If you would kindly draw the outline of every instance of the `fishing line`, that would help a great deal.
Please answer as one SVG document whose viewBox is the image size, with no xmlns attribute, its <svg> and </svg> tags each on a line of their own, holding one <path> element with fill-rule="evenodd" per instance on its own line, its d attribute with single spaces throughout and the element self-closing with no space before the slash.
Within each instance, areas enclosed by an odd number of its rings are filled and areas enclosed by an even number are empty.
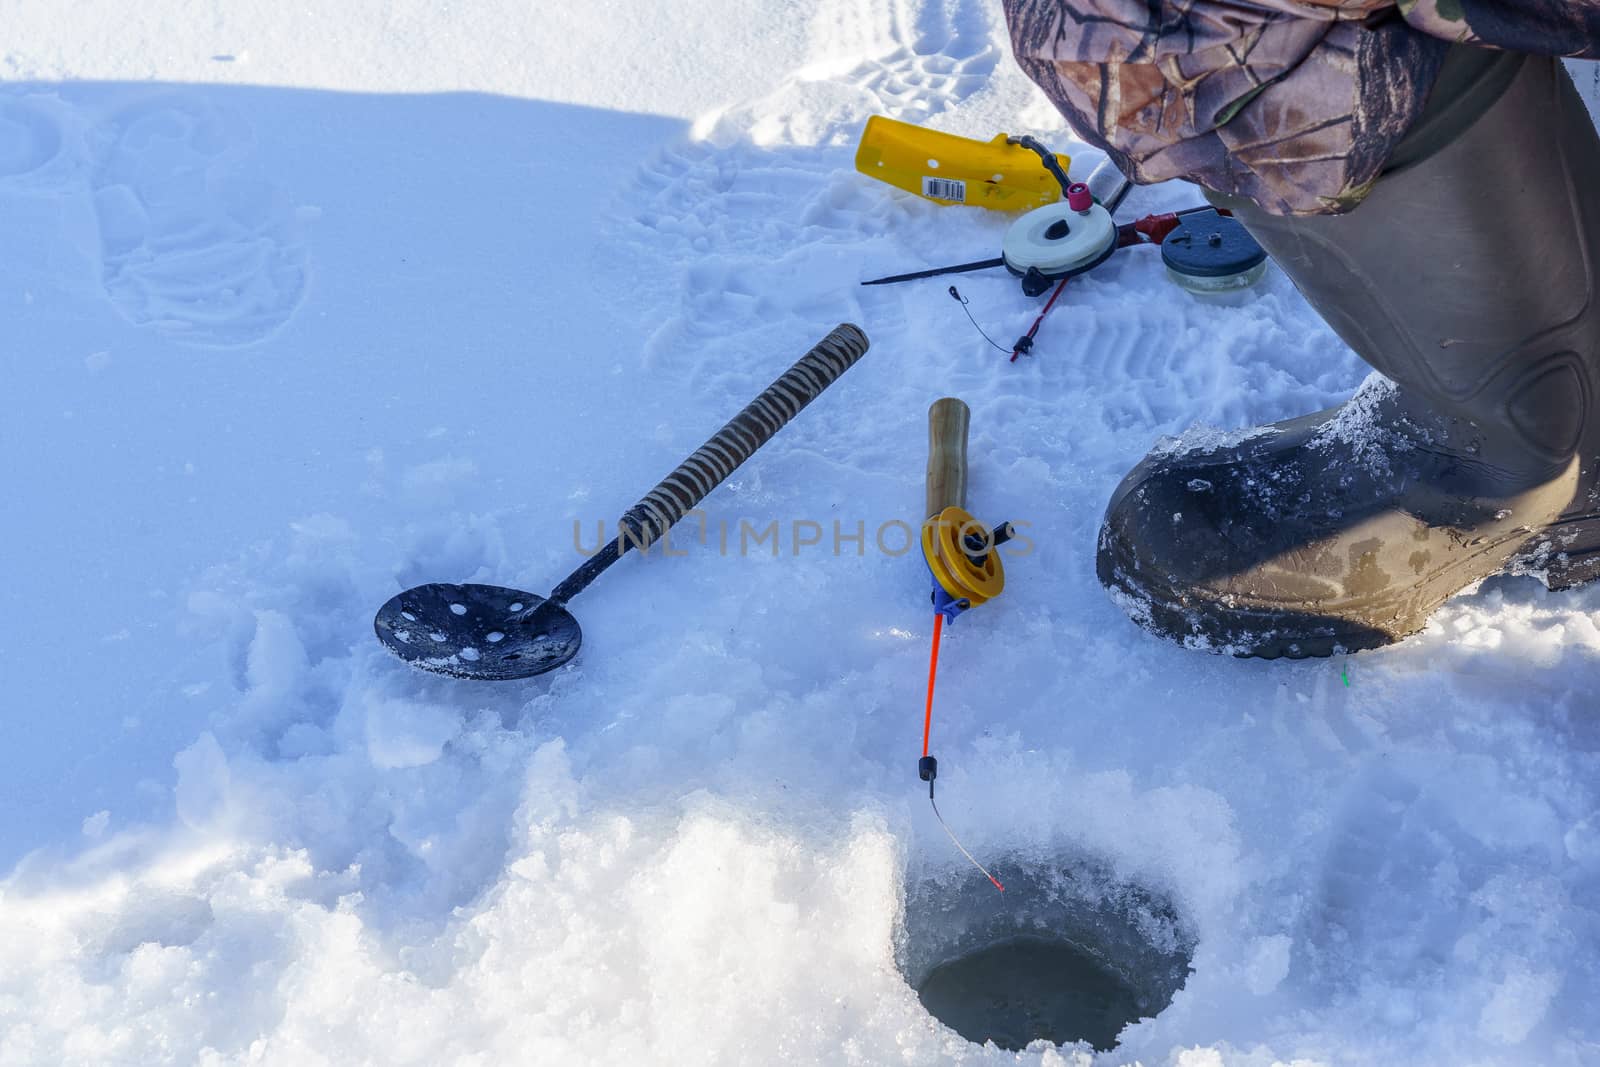
<svg viewBox="0 0 1600 1067">
<path fill-rule="evenodd" d="M 998 344 L 977 324 L 968 307 L 969 301 L 960 294 L 956 286 L 952 285 L 948 290 L 949 294 L 960 304 L 973 326 L 989 344 L 1003 353 L 1011 354 L 1011 351 Z"/>
<path fill-rule="evenodd" d="M 930 781 L 930 804 L 941 826 L 961 853 L 1000 891 L 1004 892 L 1004 885 L 968 852 L 943 819 L 934 800 L 932 783 Z"/>
<path fill-rule="evenodd" d="M 944 614 L 936 613 L 931 649 L 928 688 L 925 710 L 922 768 L 924 778 L 929 782 L 929 799 L 936 819 L 958 849 L 999 891 L 1004 892 L 1004 885 L 970 854 L 942 817 L 934 798 L 936 774 L 936 762 L 929 754 L 929 744 L 931 729 L 931 716 Z"/>
</svg>

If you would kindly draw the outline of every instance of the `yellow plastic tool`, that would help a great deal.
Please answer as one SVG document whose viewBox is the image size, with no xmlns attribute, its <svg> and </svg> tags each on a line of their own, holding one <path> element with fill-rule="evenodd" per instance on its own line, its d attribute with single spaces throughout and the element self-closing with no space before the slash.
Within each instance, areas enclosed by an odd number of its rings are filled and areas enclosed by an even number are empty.
<svg viewBox="0 0 1600 1067">
<path fill-rule="evenodd" d="M 857 171 L 940 204 L 965 204 L 1006 211 L 1019 211 L 1056 203 L 1061 197 L 1060 185 L 1032 150 L 1008 143 L 1004 132 L 986 143 L 878 116 L 868 119 L 855 157 Z M 1055 154 L 1065 174 L 1070 169 L 1070 156 Z"/>
</svg>

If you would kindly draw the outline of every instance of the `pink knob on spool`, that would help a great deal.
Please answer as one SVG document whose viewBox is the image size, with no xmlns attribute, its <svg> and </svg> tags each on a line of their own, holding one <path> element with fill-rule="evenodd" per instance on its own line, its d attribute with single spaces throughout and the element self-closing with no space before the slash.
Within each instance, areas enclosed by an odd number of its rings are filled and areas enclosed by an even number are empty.
<svg viewBox="0 0 1600 1067">
<path fill-rule="evenodd" d="M 1067 198 L 1070 210 L 1080 212 L 1088 211 L 1093 206 L 1093 197 L 1089 187 L 1086 183 L 1078 182 L 1070 185 L 1067 190 Z"/>
</svg>

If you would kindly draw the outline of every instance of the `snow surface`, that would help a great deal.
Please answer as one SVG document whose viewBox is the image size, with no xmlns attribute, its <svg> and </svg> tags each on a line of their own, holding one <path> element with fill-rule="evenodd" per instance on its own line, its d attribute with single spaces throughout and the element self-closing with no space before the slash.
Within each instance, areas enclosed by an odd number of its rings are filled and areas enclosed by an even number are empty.
<svg viewBox="0 0 1600 1067">
<path fill-rule="evenodd" d="M 1155 258 L 1131 253 L 1068 289 L 1031 358 L 1009 366 L 972 331 L 940 282 L 862 291 L 859 278 L 990 254 L 1007 220 L 914 200 L 853 173 L 851 146 L 865 116 L 879 112 L 976 136 L 1025 131 L 1080 149 L 1010 60 L 997 5 L 955 0 L 509 4 L 194 5 L 10 5 L 0 58 L 0 350 L 5 380 L 0 861 L 0 1063 L 1079 1063 L 1087 1050 L 976 1047 L 928 1016 L 895 966 L 909 888 L 973 879 L 931 817 L 914 774 L 930 619 L 921 564 L 878 550 L 872 531 L 919 516 L 927 403 L 953 392 L 973 407 L 971 503 L 982 516 L 1031 523 L 1005 595 L 947 633 L 934 735 L 945 815 L 998 873 L 1095 867 L 1170 898 L 1194 938 L 1193 973 L 1171 1006 L 1096 1063 L 1600 1063 L 1600 718 L 1600 589 L 1551 594 L 1531 578 L 1496 578 L 1453 600 L 1415 640 L 1346 661 L 1262 664 L 1196 654 L 1146 638 L 1093 578 L 1094 532 L 1110 488 L 1159 437 L 1239 429 L 1339 402 L 1364 372 L 1276 272 L 1252 293 L 1206 302 L 1169 287 Z M 587 639 L 574 665 L 523 685 L 464 684 L 409 671 L 372 640 L 371 613 L 396 590 L 423 580 L 482 580 L 544 592 L 578 562 L 572 524 L 610 520 L 837 321 L 873 337 L 867 358 L 706 503 L 709 523 L 735 530 L 730 552 L 680 538 L 687 557 L 624 560 L 573 604 Z M 1007 340 L 1037 313 L 1002 273 L 958 281 L 984 328 Z M 782 528 L 779 552 L 736 550 L 739 521 Z M 1127 210 L 1189 205 L 1191 189 L 1139 190 Z M 823 545 L 794 549 L 796 520 L 820 524 Z"/>
</svg>

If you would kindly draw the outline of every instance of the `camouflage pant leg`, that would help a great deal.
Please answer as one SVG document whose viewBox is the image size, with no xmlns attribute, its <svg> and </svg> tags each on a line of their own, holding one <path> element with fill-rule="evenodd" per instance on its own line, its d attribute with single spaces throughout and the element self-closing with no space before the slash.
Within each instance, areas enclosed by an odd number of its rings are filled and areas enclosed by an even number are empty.
<svg viewBox="0 0 1600 1067">
<path fill-rule="evenodd" d="M 1475 43 L 1502 49 L 1575 58 L 1600 59 L 1600 0 L 1398 0 L 1398 9 L 1409 24 L 1422 32 L 1461 43 Z"/>
<path fill-rule="evenodd" d="M 1597 54 L 1600 0 L 1401 0 L 1254 0 L 1004 0 L 1017 60 L 1085 139 L 1107 151 L 1128 175 L 1145 183 L 1184 177 L 1222 192 L 1249 197 L 1274 214 L 1316 214 L 1349 210 L 1365 196 L 1392 150 L 1422 111 L 1450 41 L 1460 40 L 1568 55 Z M 1508 19 L 1513 8 L 1527 15 Z"/>
</svg>

